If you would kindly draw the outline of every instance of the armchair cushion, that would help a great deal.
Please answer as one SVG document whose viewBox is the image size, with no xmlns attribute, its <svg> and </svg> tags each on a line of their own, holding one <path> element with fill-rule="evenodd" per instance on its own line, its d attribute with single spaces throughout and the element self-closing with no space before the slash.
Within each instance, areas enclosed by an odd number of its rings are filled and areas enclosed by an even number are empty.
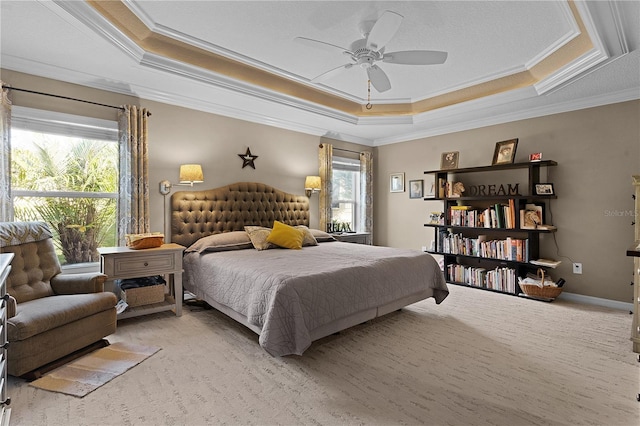
<svg viewBox="0 0 640 426">
<path fill-rule="evenodd" d="M 51 285 L 53 292 L 57 295 L 71 294 L 88 293 L 96 293 L 104 291 L 104 286 L 107 276 L 100 273 L 83 273 L 79 274 L 61 274 L 54 276 L 51 280 Z"/>
<path fill-rule="evenodd" d="M 18 303 L 15 316 L 7 320 L 7 334 L 9 342 L 25 340 L 31 337 L 90 316 L 102 311 L 113 310 L 117 300 L 115 294 L 110 292 L 69 295 L 59 295 L 32 300 L 22 303 Z"/>
<path fill-rule="evenodd" d="M 2 247 L 3 252 L 11 252 L 15 254 L 11 264 L 12 268 L 11 273 L 7 279 L 6 283 L 8 292 L 15 297 L 18 303 L 22 303 L 31 300 L 52 295 L 54 294 L 50 284 L 51 277 L 61 273 L 61 268 L 54 249 L 52 238 L 48 239 L 19 245 Z"/>
</svg>

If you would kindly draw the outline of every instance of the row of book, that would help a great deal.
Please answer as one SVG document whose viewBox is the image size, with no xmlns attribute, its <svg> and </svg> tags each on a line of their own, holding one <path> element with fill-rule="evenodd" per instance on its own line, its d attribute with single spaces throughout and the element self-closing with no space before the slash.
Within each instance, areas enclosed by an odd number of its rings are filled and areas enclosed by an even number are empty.
<svg viewBox="0 0 640 426">
<path fill-rule="evenodd" d="M 487 228 L 501 228 L 512 229 L 516 227 L 516 207 L 513 199 L 510 199 L 508 204 L 502 204 L 498 203 L 485 209 L 477 209 L 467 205 L 452 206 L 450 209 L 450 225 L 455 226 L 482 227 Z"/>
<path fill-rule="evenodd" d="M 478 287 L 501 291 L 504 292 L 515 293 L 516 289 L 517 279 L 516 271 L 513 268 L 503 267 L 488 270 L 484 268 L 467 266 L 458 264 L 449 264 L 447 267 L 447 280 L 452 282 L 463 283 Z"/>
<path fill-rule="evenodd" d="M 437 244 L 437 248 L 438 252 L 442 253 L 473 256 L 503 260 L 526 262 L 530 262 L 529 245 L 529 240 L 508 237 L 504 239 L 487 240 L 486 235 L 481 235 L 476 238 L 466 237 L 462 234 L 444 231 L 440 233 Z"/>
</svg>

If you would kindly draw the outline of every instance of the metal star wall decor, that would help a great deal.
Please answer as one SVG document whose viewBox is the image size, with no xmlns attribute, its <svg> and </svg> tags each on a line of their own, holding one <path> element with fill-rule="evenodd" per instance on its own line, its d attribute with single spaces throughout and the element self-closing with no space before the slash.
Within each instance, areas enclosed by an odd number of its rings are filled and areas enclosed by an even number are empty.
<svg viewBox="0 0 640 426">
<path fill-rule="evenodd" d="M 258 156 L 256 155 L 252 155 L 249 148 L 248 147 L 245 154 L 237 154 L 239 157 L 243 159 L 243 163 L 242 168 L 244 168 L 247 166 L 251 166 L 254 170 L 255 168 L 254 160 L 258 158 Z"/>
</svg>

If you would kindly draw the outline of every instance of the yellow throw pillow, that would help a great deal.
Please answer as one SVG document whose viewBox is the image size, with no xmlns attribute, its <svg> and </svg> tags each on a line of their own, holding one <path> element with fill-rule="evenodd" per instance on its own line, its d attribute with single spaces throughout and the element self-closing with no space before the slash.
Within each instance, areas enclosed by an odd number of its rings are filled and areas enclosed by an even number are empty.
<svg viewBox="0 0 640 426">
<path fill-rule="evenodd" d="M 304 236 L 304 232 L 291 226 L 285 224 L 274 220 L 273 228 L 267 239 L 267 242 L 286 248 L 293 249 L 301 249 Z"/>
</svg>

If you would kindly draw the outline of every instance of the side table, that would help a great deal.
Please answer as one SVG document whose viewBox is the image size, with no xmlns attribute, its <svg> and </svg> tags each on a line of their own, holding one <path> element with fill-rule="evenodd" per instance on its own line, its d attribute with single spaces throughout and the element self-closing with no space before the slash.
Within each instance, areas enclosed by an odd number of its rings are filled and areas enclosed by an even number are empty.
<svg viewBox="0 0 640 426">
<path fill-rule="evenodd" d="M 156 248 L 134 250 L 127 247 L 103 247 L 98 249 L 100 256 L 100 271 L 108 276 L 105 286 L 105 291 L 110 290 L 120 297 L 120 290 L 113 282 L 118 279 L 135 278 L 159 275 L 170 275 L 168 282 L 168 291 L 163 302 L 128 308 L 117 316 L 121 319 L 170 310 L 174 310 L 176 316 L 181 316 L 183 292 L 182 285 L 182 258 L 185 247 L 174 243 L 168 243 Z"/>
<path fill-rule="evenodd" d="M 331 235 L 337 240 L 343 242 L 348 242 L 352 243 L 369 245 L 371 244 L 370 239 L 370 233 L 358 232 L 346 232 L 342 233 L 332 233 Z"/>
</svg>

